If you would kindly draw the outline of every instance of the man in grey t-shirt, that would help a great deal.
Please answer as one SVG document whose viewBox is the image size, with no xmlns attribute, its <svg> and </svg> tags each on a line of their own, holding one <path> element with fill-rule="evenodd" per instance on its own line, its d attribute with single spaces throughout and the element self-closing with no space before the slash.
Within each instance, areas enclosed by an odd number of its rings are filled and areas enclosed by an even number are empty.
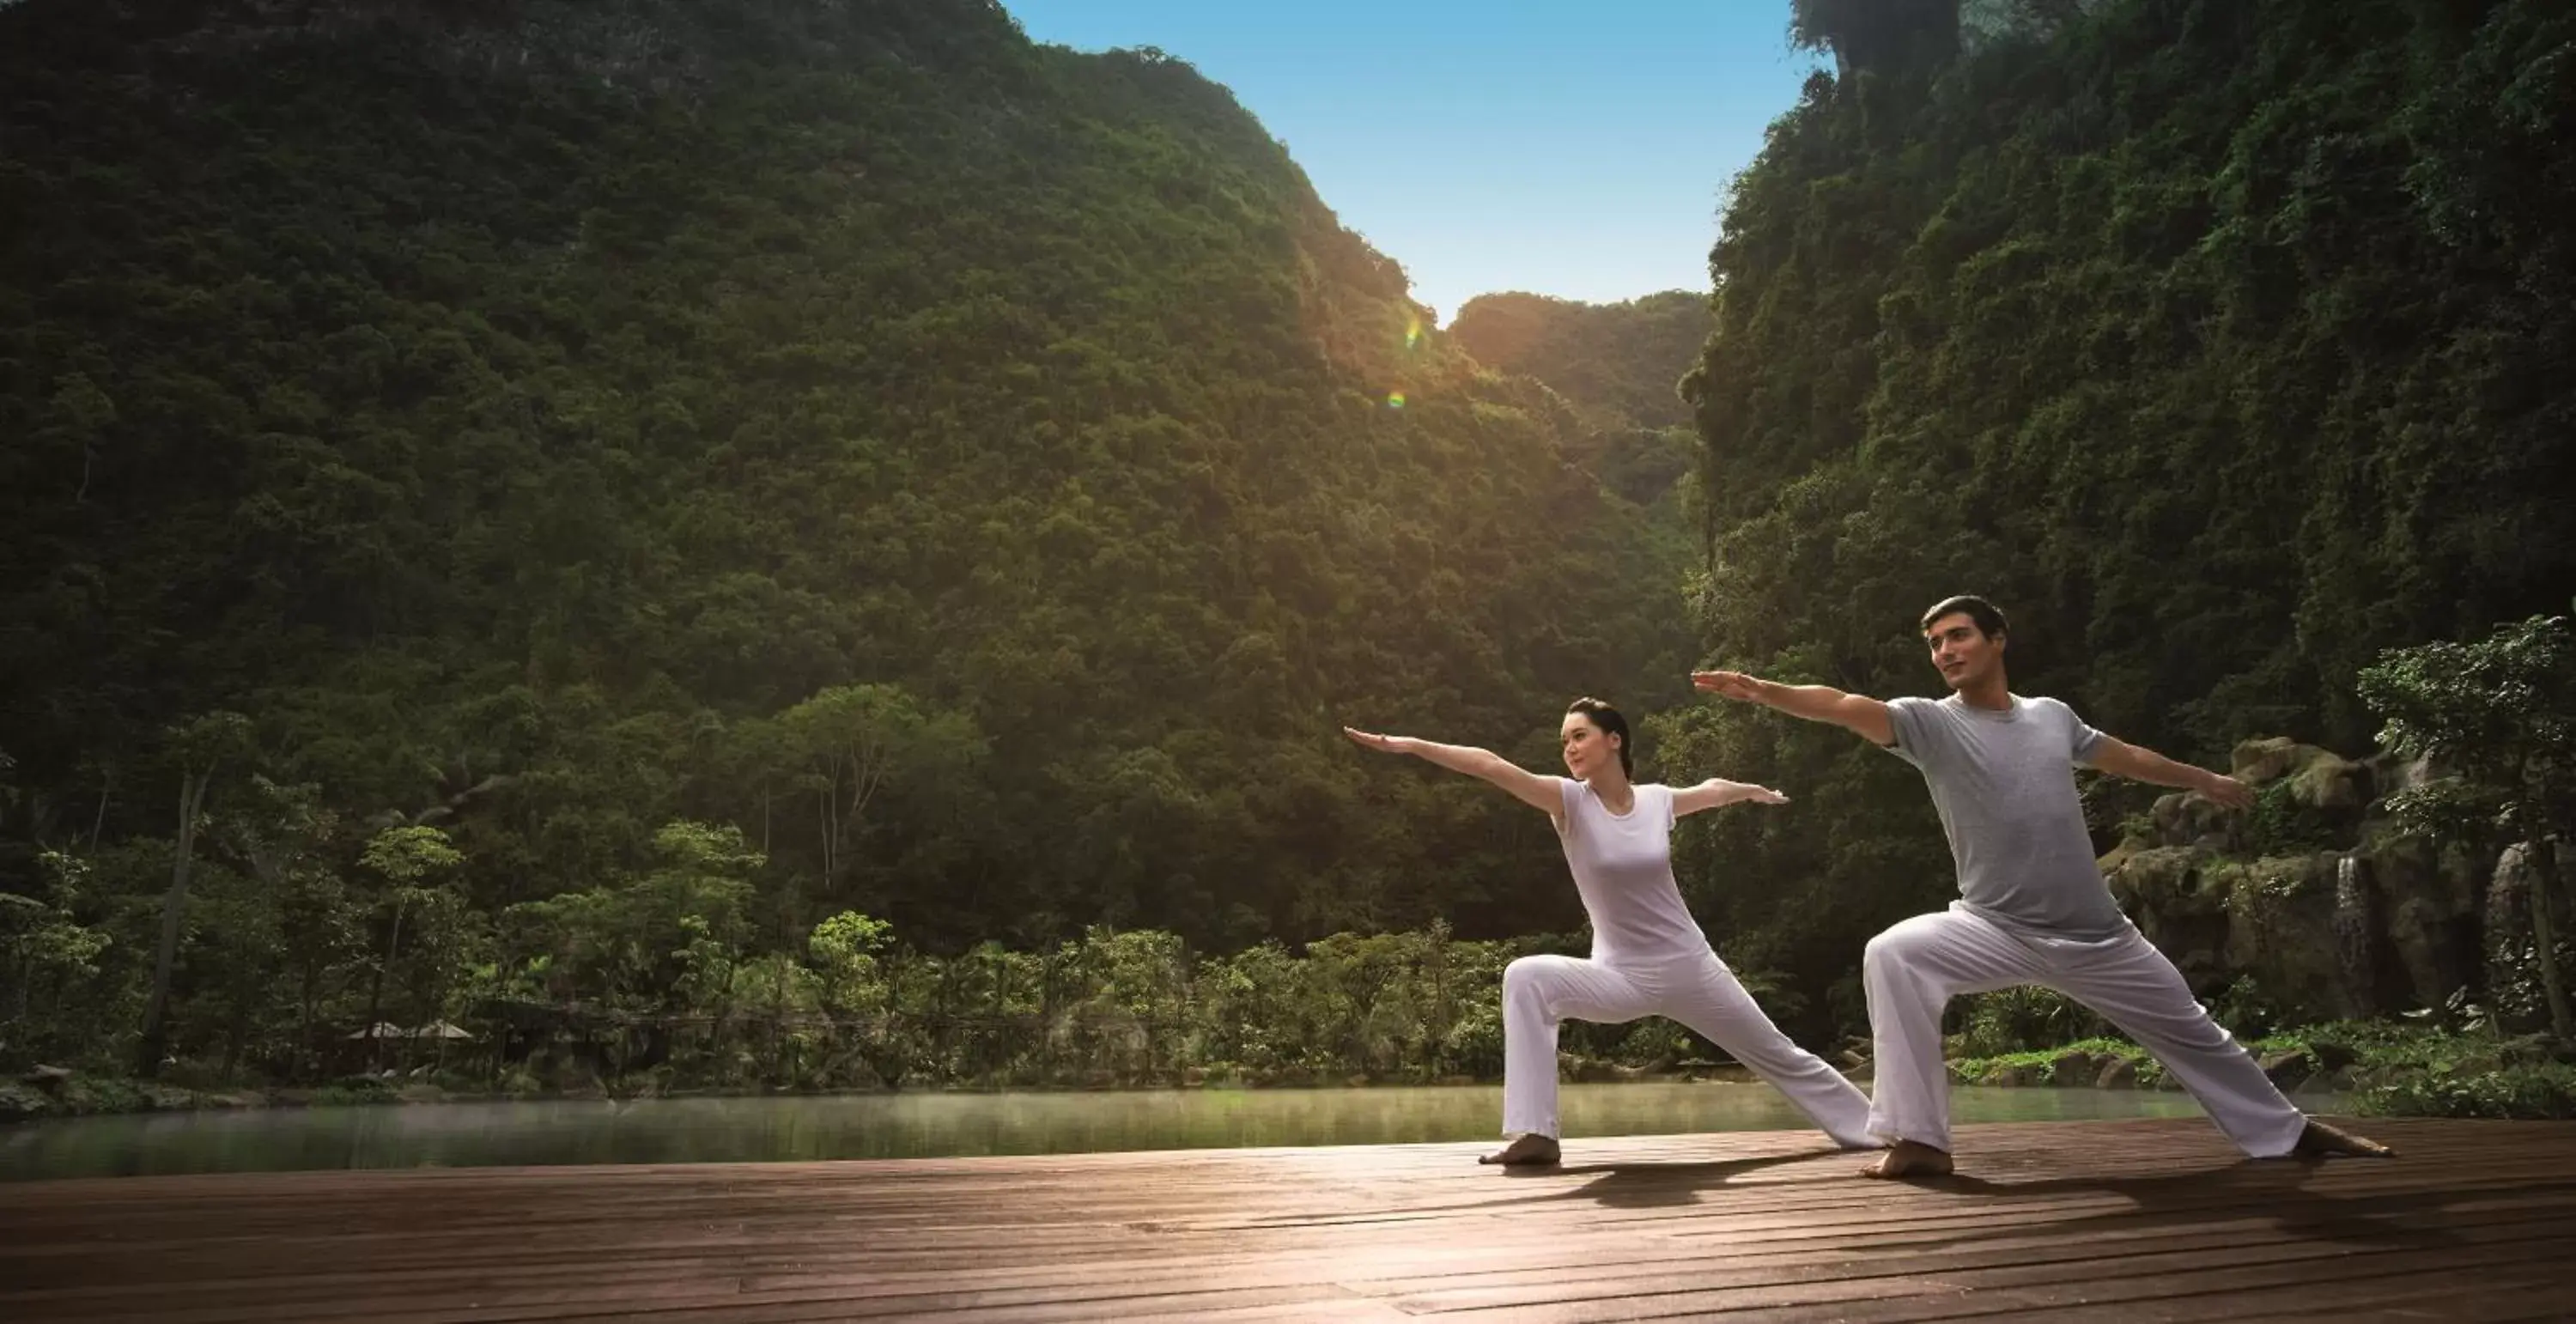
<svg viewBox="0 0 2576 1324">
<path fill-rule="evenodd" d="M 1866 948 L 1863 974 L 1876 1051 L 1870 1130 L 1892 1146 L 1866 1174 L 1891 1178 L 1951 1172 L 1947 1087 L 1940 1032 L 1942 1009 L 1952 996 L 2034 983 L 2061 992 L 2098 1012 L 2152 1053 L 2195 1097 L 2223 1132 L 2249 1156 L 2392 1153 L 2387 1148 L 2304 1117 L 2194 998 L 2173 964 L 2142 937 L 2114 903 L 2096 865 L 2072 773 L 2076 766 L 2196 792 L 2233 809 L 2251 804 L 2251 790 L 2232 778 L 2183 764 L 2091 730 L 2065 703 L 2012 695 L 2005 674 L 2006 627 L 2001 612 L 1981 598 L 1962 596 L 1937 604 L 1921 622 L 1933 662 L 1953 692 L 1945 699 L 1876 700 L 1820 686 L 1787 686 L 1726 670 L 1694 673 L 1697 688 L 1853 730 L 1922 770 L 1952 848 L 1962 898 L 1946 912 L 1917 916 L 1880 933 Z"/>
</svg>

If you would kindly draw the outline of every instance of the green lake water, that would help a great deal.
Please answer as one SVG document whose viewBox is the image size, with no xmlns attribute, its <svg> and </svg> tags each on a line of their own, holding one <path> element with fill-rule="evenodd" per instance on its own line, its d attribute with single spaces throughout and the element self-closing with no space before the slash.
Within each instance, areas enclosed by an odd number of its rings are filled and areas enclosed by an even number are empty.
<svg viewBox="0 0 2576 1324">
<path fill-rule="evenodd" d="M 1030 1154 L 1187 1148 L 1346 1145 L 1478 1140 L 1498 1135 L 1500 1086 L 1103 1092 L 939 1093 L 609 1101 L 472 1102 L 302 1109 L 270 1108 L 72 1118 L 0 1127 L 0 1180 L 177 1173 L 399 1167 L 789 1161 Z M 1564 1086 L 1560 1111 L 1569 1148 L 1582 1137 L 1807 1129 L 1807 1120 L 1767 1085 L 1739 1083 L 1623 1083 Z M 1953 1090 L 1954 1119 L 1960 1123 L 2192 1116 L 2200 1111 L 2185 1094 L 2162 1091 L 1962 1087 Z"/>
</svg>

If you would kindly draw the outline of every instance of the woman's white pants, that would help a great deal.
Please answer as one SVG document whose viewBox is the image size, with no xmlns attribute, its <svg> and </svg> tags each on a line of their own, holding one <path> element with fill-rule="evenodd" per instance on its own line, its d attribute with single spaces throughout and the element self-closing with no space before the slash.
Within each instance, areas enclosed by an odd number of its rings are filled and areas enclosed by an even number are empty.
<svg viewBox="0 0 2576 1324">
<path fill-rule="evenodd" d="M 1950 910 L 1905 920 L 1872 939 L 1865 950 L 1864 980 L 1875 1045 L 1875 1076 L 1868 1130 L 1889 1140 L 1909 1140 L 1947 1151 L 1951 1142 L 1941 1023 L 1944 1006 L 1955 995 L 2031 984 L 2053 989 L 2096 1011 L 2156 1058 L 2184 1085 L 2225 1135 L 2250 1157 L 2276 1157 L 2291 1152 L 2307 1120 L 2268 1079 L 2257 1062 L 2206 1013 L 2172 963 L 2132 927 L 2101 941 L 2011 932 L 1955 903 Z"/>
<path fill-rule="evenodd" d="M 1507 965 L 1502 985 L 1505 1040 L 1504 1133 L 1559 1136 L 1557 1048 L 1560 1022 L 1568 1018 L 1609 1025 L 1661 1014 L 1697 1032 L 1776 1087 L 1837 1142 L 1853 1148 L 1878 1147 L 1868 1132 L 1868 1098 L 1821 1059 L 1797 1046 L 1766 1017 L 1733 974 L 1713 952 L 1667 962 L 1611 964 L 1562 956 L 1526 956 Z"/>
</svg>

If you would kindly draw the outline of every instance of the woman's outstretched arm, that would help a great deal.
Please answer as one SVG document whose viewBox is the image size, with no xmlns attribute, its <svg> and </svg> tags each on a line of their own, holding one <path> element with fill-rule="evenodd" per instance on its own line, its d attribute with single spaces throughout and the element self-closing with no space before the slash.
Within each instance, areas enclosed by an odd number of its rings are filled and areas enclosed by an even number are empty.
<svg viewBox="0 0 2576 1324">
<path fill-rule="evenodd" d="M 1506 790 L 1525 803 L 1552 815 L 1562 812 L 1563 805 L 1557 779 L 1534 774 L 1482 748 L 1448 745 L 1419 739 L 1364 732 L 1344 726 L 1345 735 L 1365 748 L 1416 756 L 1450 770 L 1476 776 Z"/>
<path fill-rule="evenodd" d="M 1764 786 L 1712 778 L 1695 785 L 1676 789 L 1673 798 L 1673 813 L 1676 818 L 1728 804 L 1746 801 L 1771 805 L 1787 803 L 1787 796 Z"/>
</svg>

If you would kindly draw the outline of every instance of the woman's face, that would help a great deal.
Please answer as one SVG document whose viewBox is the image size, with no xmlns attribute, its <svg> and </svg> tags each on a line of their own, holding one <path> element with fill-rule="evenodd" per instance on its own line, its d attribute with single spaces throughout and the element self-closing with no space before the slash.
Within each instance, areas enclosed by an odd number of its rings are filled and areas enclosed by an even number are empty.
<svg viewBox="0 0 2576 1324">
<path fill-rule="evenodd" d="M 1594 723 L 1588 714 L 1574 712 L 1566 714 L 1561 727 L 1561 748 L 1564 761 L 1570 775 L 1579 780 L 1589 780 L 1598 770 L 1618 765 L 1617 741 Z"/>
</svg>

